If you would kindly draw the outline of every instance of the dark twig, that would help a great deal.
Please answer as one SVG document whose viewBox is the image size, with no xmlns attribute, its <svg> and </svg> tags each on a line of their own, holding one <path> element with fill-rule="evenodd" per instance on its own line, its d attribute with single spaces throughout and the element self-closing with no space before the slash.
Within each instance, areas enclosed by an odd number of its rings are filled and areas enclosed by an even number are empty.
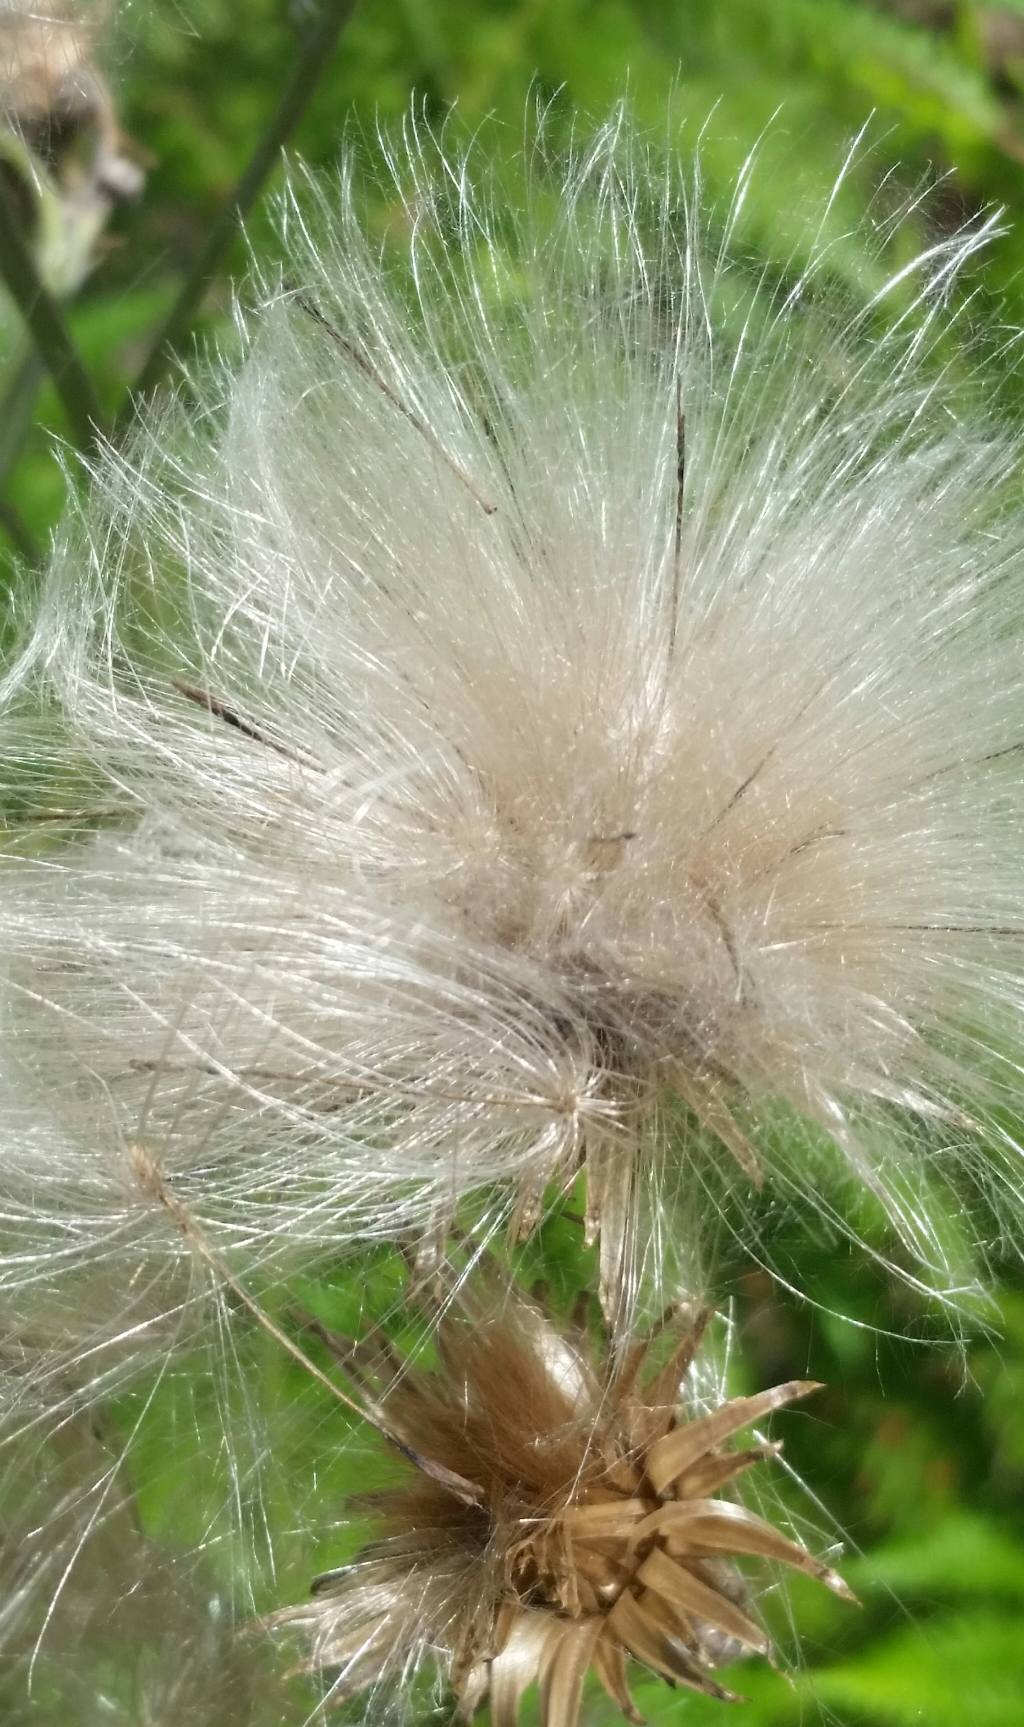
<svg viewBox="0 0 1024 1727">
<path fill-rule="evenodd" d="M 174 353 L 184 339 L 221 258 L 256 201 L 286 141 L 302 117 L 319 80 L 328 67 L 338 39 L 358 0 L 323 0 L 318 16 L 305 38 L 275 114 L 261 136 L 237 184 L 211 222 L 205 242 L 194 259 L 177 296 L 155 338 L 127 405 L 118 417 L 115 436 L 134 415 L 136 400 L 149 394 L 165 375 Z"/>
<path fill-rule="evenodd" d="M 0 274 L 18 308 L 60 395 L 75 441 L 84 452 L 93 446 L 102 421 L 102 411 L 91 381 L 68 330 L 60 308 L 40 278 L 8 188 L 0 176 Z"/>
</svg>

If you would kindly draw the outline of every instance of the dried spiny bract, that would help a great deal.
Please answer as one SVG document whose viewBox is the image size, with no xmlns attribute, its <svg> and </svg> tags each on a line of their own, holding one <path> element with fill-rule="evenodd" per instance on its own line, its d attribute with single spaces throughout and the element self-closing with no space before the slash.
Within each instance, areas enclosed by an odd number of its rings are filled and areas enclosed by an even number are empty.
<svg viewBox="0 0 1024 1727">
<path fill-rule="evenodd" d="M 626 1680 L 630 1657 L 669 1681 L 727 1701 L 734 1697 L 706 1671 L 750 1651 L 766 1654 L 770 1647 L 734 1558 L 750 1555 L 795 1567 L 849 1598 L 842 1580 L 797 1543 L 719 1491 L 778 1448 L 761 1442 L 746 1451 L 723 1448 L 734 1434 L 818 1387 L 797 1380 L 687 1416 L 679 1407 L 680 1388 L 697 1350 L 703 1323 L 672 1322 L 668 1357 L 651 1368 L 653 1337 L 635 1345 L 614 1368 L 590 1347 L 584 1333 L 558 1329 L 537 1308 L 510 1296 L 497 1314 L 494 1290 L 463 1293 L 461 1312 L 448 1312 L 437 1335 L 440 1364 L 434 1371 L 406 1364 L 386 1346 L 354 1345 L 324 1335 L 382 1406 L 393 1433 L 418 1456 L 453 1473 L 464 1485 L 450 1491 L 423 1473 L 371 1497 L 377 1536 L 350 1565 L 316 1580 L 311 1604 L 278 1614 L 276 1623 L 309 1636 L 312 1668 L 340 1670 L 331 1694 L 338 1701 L 379 1682 L 397 1681 L 433 1658 L 468 1716 L 487 1698 L 494 1727 L 515 1727 L 524 1692 L 539 1683 L 542 1727 L 577 1727 L 585 1676 L 591 1670 L 629 1721 L 639 1721 Z"/>
<path fill-rule="evenodd" d="M 984 224 L 938 242 L 843 323 L 827 310 L 828 246 L 777 289 L 749 278 L 683 173 L 650 163 L 619 120 L 565 163 L 537 170 L 523 210 L 511 213 L 481 156 L 452 160 L 416 131 L 394 157 L 389 248 L 364 232 L 356 191 L 293 193 L 283 215 L 290 281 L 265 295 L 239 369 L 195 382 L 202 407 L 149 416 L 132 454 L 103 462 L 92 503 L 55 558 L 36 631 L 9 683 L 52 704 L 19 747 L 37 778 L 54 746 L 56 698 L 91 774 L 57 775 L 44 861 L 8 871 L 0 957 L 17 1060 L 82 1160 L 62 1203 L 86 1245 L 126 1142 L 143 1136 L 190 1207 L 243 1260 L 441 1227 L 467 1193 L 495 1195 L 523 1232 L 583 1165 L 609 1310 L 642 1266 L 647 1218 L 669 1193 L 691 1196 L 693 1213 L 659 1239 L 716 1237 L 721 1189 L 769 1179 L 798 1212 L 856 1230 L 825 1174 L 831 1158 L 878 1196 L 927 1279 L 949 1289 L 965 1274 L 929 1202 L 944 1186 L 1020 1200 L 1020 1151 L 1005 1123 L 1021 1045 L 1024 861 L 1021 809 L 1024 517 L 1015 498 L 1021 446 L 971 416 L 935 362 L 950 282 L 986 237 Z M 14 1148 L 4 1180 L 35 1192 Z"/>
</svg>

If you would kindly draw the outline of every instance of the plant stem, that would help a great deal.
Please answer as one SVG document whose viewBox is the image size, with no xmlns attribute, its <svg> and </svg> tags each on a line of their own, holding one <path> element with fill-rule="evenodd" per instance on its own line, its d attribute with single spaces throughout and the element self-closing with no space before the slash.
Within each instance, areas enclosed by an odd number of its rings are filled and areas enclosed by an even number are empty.
<svg viewBox="0 0 1024 1727">
<path fill-rule="evenodd" d="M 0 398 L 0 488 L 4 487 L 11 471 L 19 459 L 39 394 L 46 376 L 46 366 L 32 340 L 26 339 L 25 343 L 15 356 L 6 374 Z"/>
<path fill-rule="evenodd" d="M 0 526 L 6 534 L 20 557 L 34 565 L 38 564 L 41 560 L 40 550 L 20 514 L 12 504 L 0 497 Z"/>
<path fill-rule="evenodd" d="M 192 264 L 176 298 L 156 336 L 127 406 L 118 417 L 117 431 L 132 417 L 138 399 L 147 395 L 164 376 L 174 352 L 185 336 L 221 257 L 254 204 L 287 139 L 301 119 L 316 86 L 327 67 L 339 37 L 358 0 L 323 0 L 320 12 L 303 43 L 275 114 L 259 139 L 249 161 L 235 187 L 213 219 L 205 242 Z"/>
<path fill-rule="evenodd" d="M 84 452 L 93 446 L 102 421 L 102 411 L 91 380 L 81 360 L 58 305 L 41 280 L 7 186 L 0 177 L 0 274 L 17 306 L 60 395 L 74 439 Z"/>
</svg>

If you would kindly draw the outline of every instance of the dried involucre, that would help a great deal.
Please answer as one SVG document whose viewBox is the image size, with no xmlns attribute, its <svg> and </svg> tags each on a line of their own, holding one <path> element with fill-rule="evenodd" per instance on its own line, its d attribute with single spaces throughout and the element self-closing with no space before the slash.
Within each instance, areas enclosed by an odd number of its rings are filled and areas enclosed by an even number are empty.
<svg viewBox="0 0 1024 1727">
<path fill-rule="evenodd" d="M 848 1597 L 843 1581 L 797 1543 L 720 1491 L 778 1448 L 759 1443 L 743 1451 L 728 1448 L 731 1437 L 818 1387 L 798 1380 L 687 1417 L 679 1407 L 680 1387 L 694 1360 L 704 1319 L 670 1325 L 671 1347 L 653 1372 L 648 1362 L 658 1336 L 633 1344 L 616 1365 L 595 1356 L 584 1332 L 560 1330 L 534 1306 L 511 1294 L 502 1305 L 488 1287 L 464 1292 L 459 1310 L 446 1312 L 436 1335 L 440 1364 L 433 1372 L 406 1363 L 387 1346 L 325 1337 L 384 1410 L 391 1429 L 414 1453 L 462 1480 L 461 1490 L 420 1474 L 371 1498 L 377 1536 L 349 1565 L 315 1580 L 312 1602 L 276 1615 L 277 1623 L 311 1638 L 313 1666 L 339 1670 L 330 1696 L 337 1702 L 372 1685 L 402 1679 L 429 1657 L 439 1664 L 467 1719 L 488 1698 L 494 1727 L 516 1727 L 522 1695 L 539 1684 L 542 1727 L 578 1727 L 585 1678 L 591 1670 L 629 1721 L 640 1722 L 626 1682 L 630 1657 L 671 1682 L 722 1700 L 736 1699 L 706 1671 L 746 1653 L 770 1651 L 734 1558 L 749 1555 L 795 1567 Z"/>
<path fill-rule="evenodd" d="M 140 1139 L 238 1274 L 401 1233 L 435 1238 L 469 1194 L 523 1233 L 582 1166 L 609 1311 L 673 1232 L 715 1236 L 722 1193 L 770 1180 L 783 1201 L 854 1229 L 828 1183 L 842 1161 L 881 1203 L 927 1281 L 951 1288 L 960 1274 L 928 1196 L 983 1185 L 989 1198 L 1019 1199 L 1019 1149 L 1003 1122 L 1022 1044 L 1021 613 L 1024 518 L 1011 493 L 1021 447 L 967 410 L 938 365 L 951 282 L 986 237 L 984 224 L 937 243 L 845 323 L 827 310 L 828 248 L 776 289 L 735 263 L 734 210 L 716 228 L 684 172 L 652 164 L 618 120 L 558 167 L 536 167 L 525 207 L 510 213 L 485 159 L 456 160 L 415 130 L 390 160 L 393 236 L 382 249 L 363 229 L 353 174 L 335 191 L 296 190 L 282 212 L 288 272 L 244 325 L 244 357 L 196 382 L 200 404 L 148 416 L 130 456 L 103 460 L 91 502 L 55 557 L 34 632 L 9 675 L 11 760 L 38 775 L 62 713 L 84 769 L 61 765 L 5 869 L 2 955 L 8 1096 L 31 1121 L 6 1160 L 7 1207 L 70 1272 L 189 1255 L 133 1193 L 122 1148 Z M 46 700 L 44 725 L 17 715 Z"/>
</svg>

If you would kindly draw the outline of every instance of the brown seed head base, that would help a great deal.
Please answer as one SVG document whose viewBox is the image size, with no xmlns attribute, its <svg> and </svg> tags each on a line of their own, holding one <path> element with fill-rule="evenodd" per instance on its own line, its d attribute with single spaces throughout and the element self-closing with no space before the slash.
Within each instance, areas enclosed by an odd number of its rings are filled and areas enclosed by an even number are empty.
<svg viewBox="0 0 1024 1727">
<path fill-rule="evenodd" d="M 715 1495 L 779 1447 L 760 1443 L 746 1450 L 722 1449 L 732 1435 L 818 1387 L 796 1380 L 690 1418 L 679 1408 L 680 1391 L 708 1317 L 670 1319 L 613 1365 L 580 1329 L 557 1328 L 525 1300 L 478 1287 L 438 1327 L 436 1369 L 412 1368 L 384 1343 L 358 1344 L 321 1332 L 362 1388 L 386 1406 L 389 1428 L 411 1449 L 464 1483 L 459 1495 L 421 1473 L 369 1500 L 380 1533 L 352 1564 L 317 1579 L 311 1603 L 279 1614 L 276 1622 L 312 1636 L 311 1668 L 339 1670 L 333 1694 L 339 1701 L 430 1656 L 439 1661 L 466 1718 L 489 1699 L 493 1727 L 516 1727 L 525 1690 L 539 1684 L 541 1727 L 577 1727 L 585 1678 L 590 1670 L 629 1721 L 640 1721 L 626 1682 L 630 1656 L 668 1681 L 726 1701 L 738 1700 L 706 1671 L 747 1651 L 768 1654 L 770 1642 L 750 1611 L 749 1591 L 732 1561 L 742 1555 L 777 1561 L 817 1578 L 837 1594 L 853 1599 L 839 1576 L 746 1507 Z"/>
</svg>

